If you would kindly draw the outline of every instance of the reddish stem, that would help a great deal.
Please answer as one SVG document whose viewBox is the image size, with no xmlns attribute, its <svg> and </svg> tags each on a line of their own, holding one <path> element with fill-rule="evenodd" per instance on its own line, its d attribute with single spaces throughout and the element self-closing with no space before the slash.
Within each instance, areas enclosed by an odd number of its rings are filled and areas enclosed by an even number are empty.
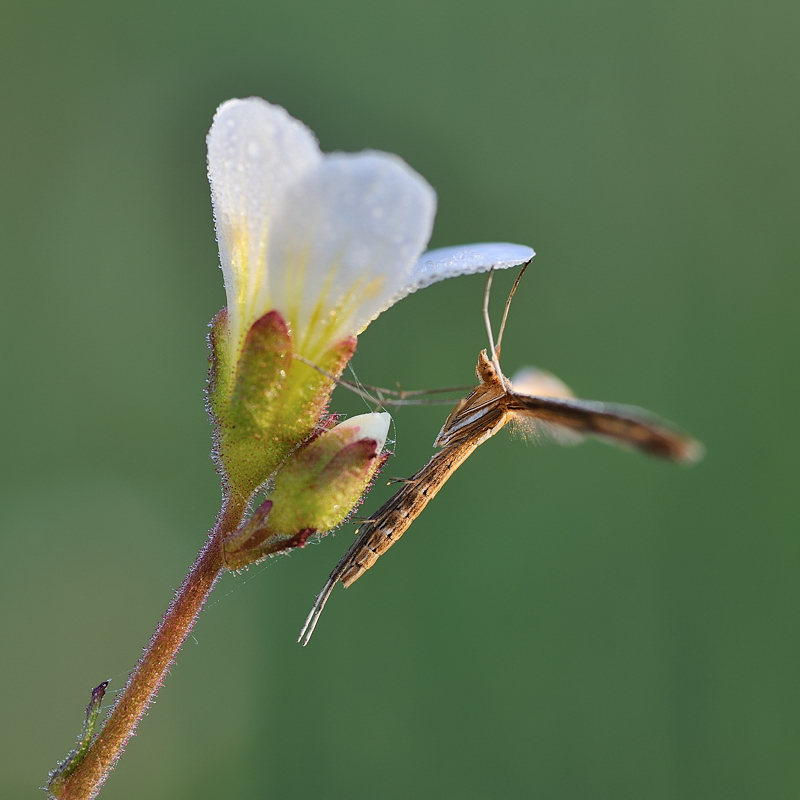
<svg viewBox="0 0 800 800">
<path fill-rule="evenodd" d="M 117 699 L 102 729 L 75 769 L 68 769 L 65 775 L 55 776 L 48 790 L 59 800 L 90 800 L 96 796 L 156 695 L 178 652 L 192 629 L 205 602 L 224 568 L 222 545 L 223 536 L 237 529 L 241 523 L 246 507 L 246 500 L 240 497 L 227 497 L 214 528 L 179 590 L 174 597 L 142 656 Z"/>
</svg>

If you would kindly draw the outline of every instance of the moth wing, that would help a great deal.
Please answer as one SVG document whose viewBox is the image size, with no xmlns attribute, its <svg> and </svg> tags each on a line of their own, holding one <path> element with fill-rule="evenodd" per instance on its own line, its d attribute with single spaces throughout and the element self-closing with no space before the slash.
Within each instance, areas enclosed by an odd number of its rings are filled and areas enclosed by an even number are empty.
<svg viewBox="0 0 800 800">
<path fill-rule="evenodd" d="M 518 413 L 512 419 L 511 427 L 512 433 L 537 443 L 552 442 L 564 446 L 574 446 L 584 441 L 585 437 L 580 433 L 568 427 L 530 415 Z M 512 387 L 516 393 L 530 396 L 564 398 L 574 398 L 574 393 L 561 379 L 549 372 L 532 366 L 526 366 L 517 371 L 511 379 Z"/>
<path fill-rule="evenodd" d="M 517 371 L 511 379 L 513 390 L 518 393 L 536 396 L 566 398 L 574 398 L 575 394 L 561 379 L 549 372 L 532 366 L 526 366 Z"/>
<path fill-rule="evenodd" d="M 701 459 L 705 450 L 699 442 L 679 432 L 669 423 L 638 407 L 604 403 L 567 397 L 535 396 L 512 391 L 509 395 L 509 411 L 515 416 L 538 425 L 544 423 L 559 430 L 578 435 L 590 435 L 618 445 L 632 447 L 655 456 L 686 463 L 693 463 Z"/>
</svg>

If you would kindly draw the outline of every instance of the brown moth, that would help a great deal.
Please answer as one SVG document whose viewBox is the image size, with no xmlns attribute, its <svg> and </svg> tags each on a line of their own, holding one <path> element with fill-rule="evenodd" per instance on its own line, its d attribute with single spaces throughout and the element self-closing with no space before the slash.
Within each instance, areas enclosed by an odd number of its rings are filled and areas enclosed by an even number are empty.
<svg viewBox="0 0 800 800">
<path fill-rule="evenodd" d="M 502 373 L 499 363 L 500 345 L 511 301 L 525 269 L 525 264 L 516 280 L 506 303 L 497 344 L 494 344 L 488 309 L 492 277 L 490 271 L 484 298 L 484 315 L 492 356 L 485 350 L 480 353 L 476 370 L 479 385 L 451 411 L 434 443 L 440 450 L 416 473 L 402 482 L 403 486 L 358 529 L 356 539 L 336 566 L 316 599 L 298 640 L 304 645 L 308 643 L 326 603 L 337 582 L 349 587 L 398 540 L 453 473 L 477 447 L 511 422 L 530 434 L 547 436 L 562 444 L 573 444 L 588 435 L 641 450 L 650 455 L 690 464 L 703 456 L 701 443 L 675 431 L 673 427 L 640 408 L 576 399 L 560 380 L 543 371 L 527 369 L 516 378 L 516 386 Z"/>
</svg>

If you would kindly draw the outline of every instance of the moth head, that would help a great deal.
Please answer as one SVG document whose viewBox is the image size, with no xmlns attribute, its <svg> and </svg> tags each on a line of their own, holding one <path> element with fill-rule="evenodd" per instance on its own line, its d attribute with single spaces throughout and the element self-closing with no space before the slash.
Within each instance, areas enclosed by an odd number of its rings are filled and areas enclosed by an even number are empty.
<svg viewBox="0 0 800 800">
<path fill-rule="evenodd" d="M 482 385 L 502 384 L 502 379 L 495 365 L 489 357 L 486 350 L 482 350 L 479 356 L 476 372 L 477 377 Z"/>
</svg>

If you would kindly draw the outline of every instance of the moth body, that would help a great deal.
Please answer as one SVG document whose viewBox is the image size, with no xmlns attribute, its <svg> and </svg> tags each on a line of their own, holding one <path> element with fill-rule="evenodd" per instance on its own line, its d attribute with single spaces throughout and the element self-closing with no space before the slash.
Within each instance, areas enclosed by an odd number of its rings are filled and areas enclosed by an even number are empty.
<svg viewBox="0 0 800 800">
<path fill-rule="evenodd" d="M 455 471 L 477 447 L 510 422 L 535 436 L 542 434 L 562 444 L 573 444 L 588 435 L 616 444 L 638 449 L 650 455 L 690 464 L 702 457 L 703 449 L 698 442 L 677 432 L 668 424 L 640 408 L 577 399 L 561 380 L 541 370 L 527 369 L 518 380 L 520 392 L 502 373 L 499 362 L 500 342 L 510 302 L 522 273 L 517 279 L 507 301 L 497 346 L 494 341 L 488 313 L 491 272 L 484 300 L 484 315 L 491 349 L 480 351 L 476 370 L 479 383 L 450 413 L 434 443 L 440 450 L 416 473 L 404 481 L 396 494 L 380 507 L 358 531 L 356 539 L 337 565 L 317 598 L 307 619 L 299 640 L 307 644 L 330 594 L 337 581 L 348 587 L 369 569 L 403 534 Z"/>
</svg>

